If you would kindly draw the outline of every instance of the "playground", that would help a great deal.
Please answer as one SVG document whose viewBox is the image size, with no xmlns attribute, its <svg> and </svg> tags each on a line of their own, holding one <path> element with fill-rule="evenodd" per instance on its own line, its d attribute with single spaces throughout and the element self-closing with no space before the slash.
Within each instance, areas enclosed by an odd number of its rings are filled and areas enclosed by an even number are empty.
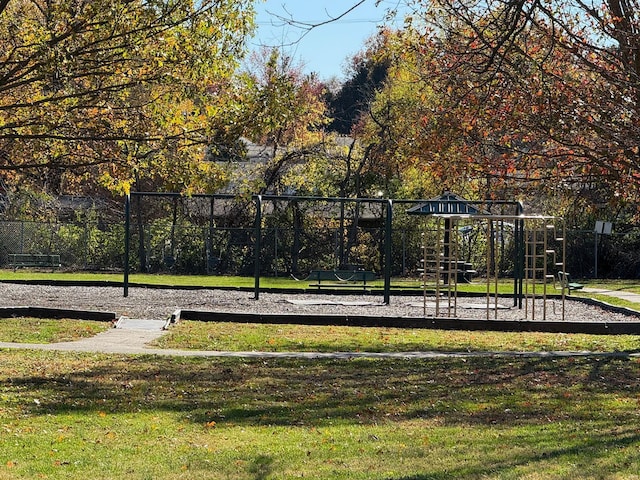
<svg viewBox="0 0 640 480">
<path fill-rule="evenodd" d="M 435 199 L 414 201 L 382 199 L 309 198 L 258 196 L 245 203 L 242 210 L 219 215 L 220 206 L 238 208 L 224 196 L 184 197 L 176 194 L 138 193 L 125 202 L 124 269 L 122 287 L 66 284 L 32 285 L 5 284 L 5 316 L 19 315 L 13 306 L 24 305 L 46 309 L 110 312 L 119 327 L 133 319 L 137 326 L 157 330 L 183 320 L 264 324 L 297 324 L 411 328 L 415 329 L 520 331 L 608 334 L 637 334 L 640 330 L 636 312 L 569 295 L 583 286 L 571 281 L 567 268 L 567 232 L 562 218 L 525 214 L 521 203 L 514 201 L 471 202 L 447 191 Z M 170 269 L 190 259 L 193 269 L 204 253 L 208 268 L 219 268 L 223 258 L 235 258 L 253 274 L 253 288 L 176 288 L 129 285 L 130 272 L 148 270 L 154 258 Z M 265 289 L 261 284 L 262 275 L 280 269 L 295 283 L 295 288 Z M 254 226 L 251 231 L 218 225 L 225 219 L 244 215 Z M 394 274 L 406 273 L 408 260 L 412 265 L 413 288 L 402 288 Z M 321 254 L 327 226 L 335 227 L 328 235 L 334 239 Z M 194 251 L 184 243 L 199 238 L 201 243 Z M 477 283 L 476 294 L 470 294 L 464 285 Z M 169 227 L 159 228 L 158 222 L 165 222 L 167 213 L 171 215 Z M 198 223 L 204 226 L 201 230 L 185 229 Z M 396 256 L 398 238 L 401 242 L 401 256 Z M 398 215 L 404 228 L 398 236 Z M 10 259 L 34 260 L 14 254 Z M 219 256 L 211 256 L 216 247 Z"/>
<path fill-rule="evenodd" d="M 210 479 L 233 478 L 401 479 L 414 478 L 630 478 L 638 471 L 637 406 L 639 383 L 636 335 L 585 335 L 452 331 L 436 330 L 410 350 L 375 351 L 353 341 L 354 329 L 372 344 L 387 343 L 394 328 L 351 328 L 342 344 L 352 346 L 324 352 L 301 350 L 302 339 L 276 348 L 269 342 L 285 335 L 286 325 L 246 325 L 245 336 L 258 333 L 269 348 L 250 347 L 240 351 L 192 348 L 188 339 L 176 339 L 181 347 L 149 345 L 190 323 L 198 339 L 230 336 L 230 347 L 239 343 L 230 323 L 182 322 L 165 333 L 154 319 L 170 316 L 176 308 L 206 311 L 276 314 L 282 322 L 287 314 L 355 317 L 367 310 L 378 316 L 416 314 L 415 320 L 429 322 L 422 315 L 422 297 L 399 297 L 385 305 L 381 295 L 278 294 L 263 292 L 257 301 L 252 290 L 133 288 L 125 298 L 120 287 L 53 286 L 6 283 L 2 285 L 3 304 L 110 311 L 116 316 L 142 317 L 148 325 L 128 324 L 79 341 L 43 344 L 0 344 L 2 408 L 0 412 L 0 475 L 4 478 L 195 478 Z M 568 313 L 595 324 L 632 321 L 636 318 L 571 300 L 567 302 Z M 304 331 L 304 338 L 324 343 L 338 334 L 338 327 L 328 326 Z M 310 301 L 303 304 L 289 303 L 291 298 Z M 413 339 L 416 330 L 403 329 Z"/>
<path fill-rule="evenodd" d="M 254 299 L 261 297 L 260 277 L 268 271 L 309 281 L 318 291 L 360 288 L 367 293 L 371 281 L 378 277 L 383 281 L 383 303 L 391 304 L 392 276 L 414 274 L 421 278 L 423 290 L 423 316 L 458 317 L 458 283 L 471 281 L 481 271 L 486 285 L 485 319 L 498 319 L 498 311 L 507 307 L 498 302 L 498 280 L 506 275 L 513 279 L 512 299 L 514 307 L 524 311 L 524 319 L 547 319 L 548 306 L 564 320 L 566 295 L 575 284 L 570 283 L 567 268 L 566 230 L 562 219 L 539 215 L 525 215 L 522 204 L 512 200 L 471 202 L 449 192 L 430 200 L 414 200 L 290 197 L 259 195 L 239 206 L 229 202 L 229 196 L 208 195 L 186 198 L 177 194 L 141 193 L 127 196 L 125 207 L 124 297 L 129 295 L 129 275 L 132 270 L 148 271 L 151 258 L 163 259 L 161 265 L 173 269 L 187 258 L 182 224 L 188 225 L 187 238 L 204 235 L 204 243 L 196 257 L 204 255 L 207 272 L 227 265 L 234 256 L 239 259 L 245 272 L 254 271 Z M 161 217 L 171 211 L 170 231 L 145 227 L 154 222 L 154 212 Z M 255 227 L 251 230 L 239 230 L 221 224 L 242 217 Z M 560 287 L 561 307 L 546 299 L 555 293 L 556 278 Z M 192 229 L 198 222 L 204 226 L 199 235 Z M 192 272 L 200 260 L 191 255 Z M 435 314 L 428 312 L 430 305 L 435 303 Z"/>
<path fill-rule="evenodd" d="M 565 297 L 578 286 L 570 273 L 583 264 L 570 256 L 575 250 L 575 236 L 567 232 L 562 218 L 526 213 L 522 204 L 514 200 L 468 201 L 448 191 L 433 199 L 405 200 L 378 198 L 331 198 L 260 195 L 241 199 L 228 195 L 183 195 L 172 193 L 132 192 L 124 204 L 125 222 L 114 229 L 104 224 L 74 228 L 57 227 L 34 229 L 23 223 L 4 226 L 10 229 L 0 261 L 14 270 L 32 267 L 73 272 L 90 268 L 122 272 L 123 297 L 129 296 L 129 276 L 136 273 L 174 275 L 253 276 L 253 296 L 257 301 L 264 291 L 260 278 L 298 279 L 297 291 L 331 294 L 381 294 L 383 304 L 392 304 L 408 279 L 416 280 L 421 288 L 423 317 L 465 318 L 481 304 L 486 320 L 510 319 L 513 306 L 521 311 L 517 319 L 540 321 L 565 317 Z M 468 300 L 461 300 L 464 284 L 481 285 L 484 298 L 475 299 L 471 309 Z M 510 293 L 504 292 L 504 279 L 511 281 Z"/>
<path fill-rule="evenodd" d="M 421 289 L 411 295 L 394 295 L 387 304 L 382 291 L 329 293 L 261 291 L 257 300 L 253 288 L 177 288 L 131 285 L 125 298 L 121 286 L 51 285 L 8 282 L 1 285 L 3 305 L 28 305 L 61 310 L 112 312 L 120 326 L 81 340 L 44 344 L 0 343 L 2 363 L 0 424 L 5 434 L 0 438 L 0 475 L 4 478 L 40 478 L 221 479 L 312 478 L 323 479 L 534 478 L 630 478 L 638 472 L 637 400 L 640 389 L 636 335 L 576 335 L 561 333 L 514 333 L 435 330 L 409 350 L 375 351 L 365 345 L 387 343 L 398 329 L 417 339 L 416 329 L 352 328 L 338 348 L 327 351 L 341 321 L 355 322 L 360 318 L 407 319 L 431 331 L 435 322 L 464 329 L 466 320 L 489 326 L 485 297 L 457 297 L 457 317 L 435 316 L 435 298 L 423 296 Z M 181 322 L 164 330 L 167 321 L 186 312 L 217 313 L 226 322 L 241 314 L 242 322 L 272 320 L 273 324 L 246 324 L 244 336 L 258 334 L 269 349 L 253 346 L 237 349 L 194 348 L 190 342 L 228 336 L 231 348 L 240 343 L 230 323 Z M 569 296 L 564 299 L 564 325 L 575 321 L 596 326 L 628 326 L 638 331 L 636 313 L 587 303 Z M 277 344 L 291 319 L 323 319 L 327 327 L 304 331 L 300 340 Z M 502 324 L 531 324 L 509 295 L 500 299 Z M 548 297 L 546 326 L 558 324 L 562 296 Z M 190 323 L 194 335 L 174 339 L 178 346 L 156 344 Z M 325 351 L 302 349 L 303 339 L 319 340 Z M 354 341 L 354 329 L 369 343 Z M 449 300 L 442 296 L 440 306 L 446 313 Z"/>
</svg>

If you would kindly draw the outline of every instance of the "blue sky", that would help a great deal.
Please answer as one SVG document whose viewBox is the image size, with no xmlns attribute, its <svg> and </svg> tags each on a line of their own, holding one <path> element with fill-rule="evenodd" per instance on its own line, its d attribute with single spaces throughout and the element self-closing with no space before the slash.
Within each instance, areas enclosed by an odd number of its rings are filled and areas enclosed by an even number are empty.
<svg viewBox="0 0 640 480">
<path fill-rule="evenodd" d="M 289 25 L 270 14 L 293 19 L 308 23 L 320 23 L 339 16 L 359 1 L 357 0 L 269 0 L 263 1 L 257 0 L 256 4 L 258 29 L 256 36 L 251 42 L 252 48 L 257 48 L 261 44 L 272 46 L 283 46 L 284 51 L 295 58 L 297 62 L 302 64 L 307 73 L 316 72 L 322 80 L 328 80 L 333 77 L 343 79 L 345 62 L 362 49 L 367 39 L 377 31 L 377 26 L 383 24 L 387 9 L 398 7 L 399 0 L 384 0 L 376 7 L 376 0 L 367 0 L 341 19 L 326 25 L 320 26 L 305 34 L 302 30 Z"/>
</svg>

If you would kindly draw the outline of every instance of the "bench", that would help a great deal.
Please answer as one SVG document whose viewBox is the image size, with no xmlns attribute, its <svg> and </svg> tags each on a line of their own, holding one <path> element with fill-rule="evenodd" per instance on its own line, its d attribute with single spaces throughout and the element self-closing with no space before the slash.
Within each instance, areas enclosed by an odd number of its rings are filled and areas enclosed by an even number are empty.
<svg viewBox="0 0 640 480">
<path fill-rule="evenodd" d="M 14 268 L 14 270 L 25 267 L 30 267 L 51 268 L 53 269 L 61 267 L 60 255 L 56 254 L 26 254 L 23 253 L 19 254 L 8 254 L 9 266 Z"/>
<path fill-rule="evenodd" d="M 559 271 L 557 275 L 560 285 L 562 289 L 568 289 L 569 291 L 583 289 L 584 285 L 577 283 L 571 281 L 570 274 L 566 272 Z"/>
<path fill-rule="evenodd" d="M 362 284 L 363 290 L 367 291 L 367 283 L 376 279 L 376 276 L 374 272 L 362 270 L 312 270 L 306 280 L 311 281 L 316 281 L 308 286 L 315 287 L 319 290 L 322 288 L 352 288 L 356 284 Z M 321 283 L 327 281 L 332 283 Z"/>
</svg>

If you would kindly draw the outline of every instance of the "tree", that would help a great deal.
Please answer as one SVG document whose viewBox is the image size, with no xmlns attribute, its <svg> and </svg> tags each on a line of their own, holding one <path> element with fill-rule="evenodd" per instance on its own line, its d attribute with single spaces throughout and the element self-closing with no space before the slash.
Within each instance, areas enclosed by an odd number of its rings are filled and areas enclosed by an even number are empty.
<svg viewBox="0 0 640 480">
<path fill-rule="evenodd" d="M 244 40 L 252 25 L 252 2 L 224 0 L 174 0 L 166 1 L 144 0 L 11 0 L 0 5 L 0 84 L 0 172 L 15 183 L 21 180 L 54 191 L 82 192 L 84 180 L 95 186 L 97 177 L 112 190 L 146 179 L 158 186 L 158 177 L 173 179 L 170 188 L 204 188 L 218 174 L 202 163 L 205 147 L 211 135 L 209 120 L 226 104 L 224 94 L 212 94 L 211 88 L 228 82 L 242 53 Z M 198 186 L 198 175 L 206 184 Z"/>
<path fill-rule="evenodd" d="M 385 33 L 384 32 L 372 37 L 363 51 L 352 59 L 351 70 L 351 75 L 335 94 L 329 92 L 327 101 L 332 119 L 329 129 L 344 135 L 350 135 L 353 128 L 358 122 L 363 114 L 367 112 L 377 90 L 381 88 L 386 78 L 389 65 L 389 59 L 381 54 L 384 49 L 384 43 Z"/>
<path fill-rule="evenodd" d="M 490 154 L 495 168 L 506 168 L 505 173 L 529 182 L 535 181 L 535 187 L 553 187 L 556 192 L 587 200 L 583 204 L 575 203 L 581 209 L 607 203 L 611 206 L 637 204 L 639 182 L 637 173 L 640 166 L 639 129 L 640 45 L 638 3 L 613 0 L 597 5 L 579 0 L 517 2 L 497 0 L 479 4 L 462 0 L 441 0 L 423 17 L 424 23 L 415 23 L 419 38 L 429 37 L 443 59 L 430 77 L 438 75 L 449 105 L 467 107 L 467 138 Z M 425 2 L 415 1 L 416 8 L 428 11 Z"/>
<path fill-rule="evenodd" d="M 447 182 L 447 175 L 459 183 L 461 175 L 454 169 L 451 155 L 457 136 L 453 133 L 455 124 L 452 120 L 440 122 L 438 128 L 431 122 L 424 123 L 424 119 L 436 109 L 438 100 L 423 68 L 432 60 L 416 53 L 414 48 L 404 48 L 410 44 L 404 32 L 384 29 L 369 42 L 367 48 L 356 57 L 356 65 L 367 67 L 357 68 L 355 76 L 346 83 L 343 91 L 348 91 L 364 71 L 385 73 L 374 82 L 369 83 L 357 105 L 358 114 L 351 119 L 350 133 L 358 148 L 350 150 L 345 165 L 342 193 L 349 194 L 376 196 L 379 190 L 390 196 L 414 198 L 434 193 L 432 186 L 439 192 Z M 445 126 L 451 132 L 445 134 Z M 445 163 L 440 157 L 447 158 Z"/>
<path fill-rule="evenodd" d="M 280 183 L 284 174 L 291 165 L 305 161 L 316 153 L 323 139 L 323 127 L 327 122 L 326 107 L 323 101 L 323 86 L 314 75 L 303 75 L 300 68 L 293 65 L 290 57 L 282 56 L 278 49 L 265 49 L 259 57 L 254 58 L 254 68 L 244 73 L 241 78 L 245 108 L 244 134 L 258 144 L 268 146 L 271 152 L 270 161 L 264 165 L 264 170 L 252 185 L 253 193 L 279 193 L 288 186 Z"/>
</svg>

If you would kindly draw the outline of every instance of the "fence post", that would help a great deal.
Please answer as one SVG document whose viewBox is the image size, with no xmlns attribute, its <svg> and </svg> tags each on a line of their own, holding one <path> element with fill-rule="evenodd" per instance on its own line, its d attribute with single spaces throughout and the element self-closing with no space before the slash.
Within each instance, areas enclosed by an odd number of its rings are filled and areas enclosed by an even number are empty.
<svg viewBox="0 0 640 480">
<path fill-rule="evenodd" d="M 385 235 L 385 249 L 384 272 L 384 303 L 388 305 L 390 303 L 391 277 L 392 249 L 392 227 L 393 205 L 393 201 L 388 198 L 386 208 Z"/>
<path fill-rule="evenodd" d="M 262 195 L 256 195 L 256 209 L 255 228 L 254 257 L 254 297 L 257 301 L 259 299 L 260 283 L 260 265 L 261 242 L 262 202 Z"/>
<path fill-rule="evenodd" d="M 19 253 L 25 253 L 24 250 L 24 221 L 21 221 L 20 240 L 20 248 Z"/>
<path fill-rule="evenodd" d="M 128 297 L 129 269 L 129 256 L 130 234 L 130 195 L 128 192 L 125 198 L 125 237 L 124 242 L 125 242 L 124 265 L 124 282 L 123 280 L 124 291 L 123 296 Z"/>
</svg>

